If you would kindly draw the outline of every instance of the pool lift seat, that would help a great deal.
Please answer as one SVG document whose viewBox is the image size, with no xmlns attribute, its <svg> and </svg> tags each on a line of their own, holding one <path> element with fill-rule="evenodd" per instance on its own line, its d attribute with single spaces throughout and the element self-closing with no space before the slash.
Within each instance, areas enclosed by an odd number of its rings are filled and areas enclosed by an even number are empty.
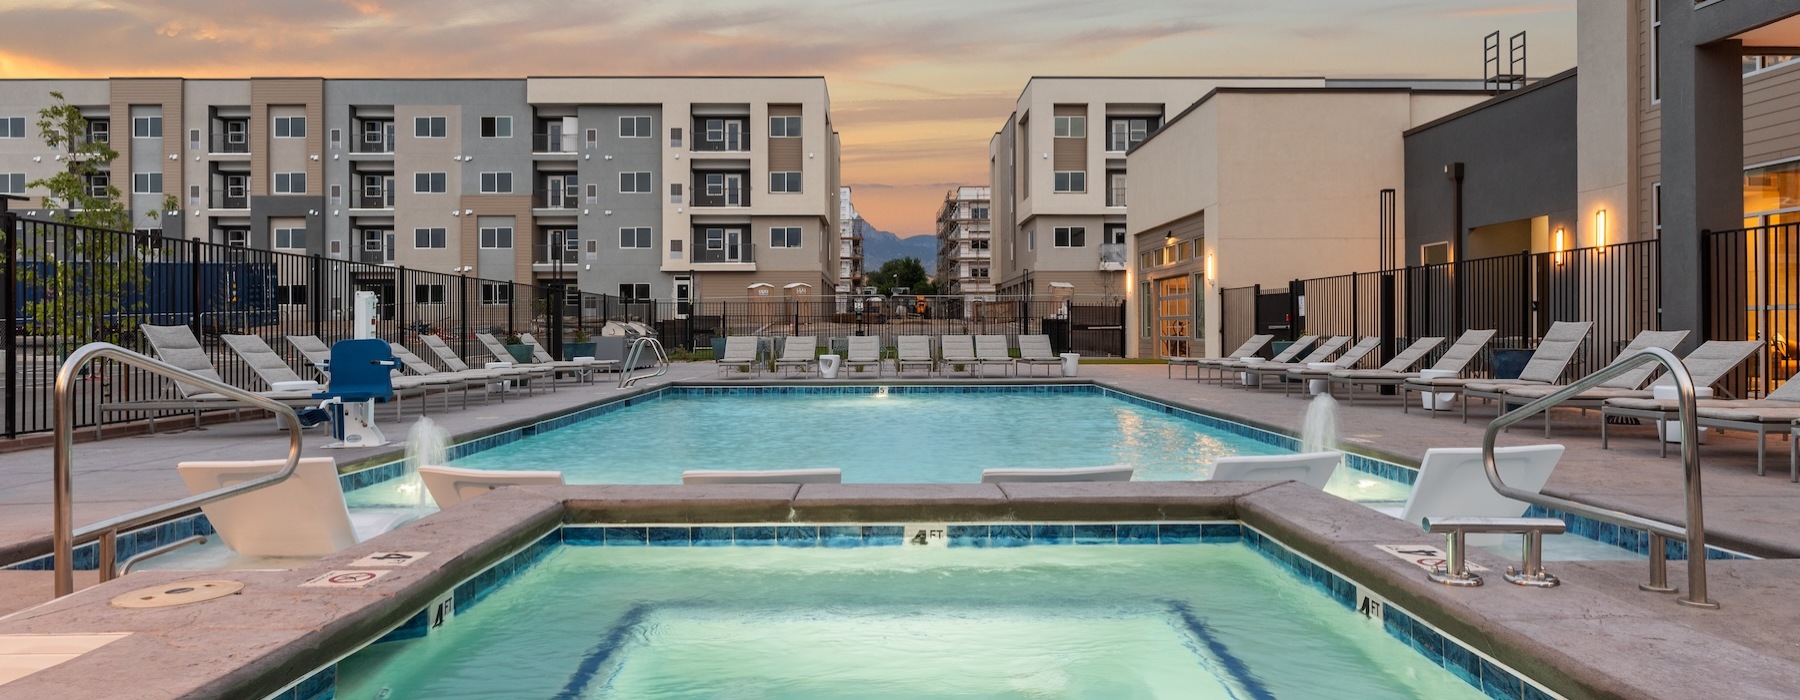
<svg viewBox="0 0 1800 700">
<path fill-rule="evenodd" d="M 319 407 L 329 412 L 332 423 L 332 434 L 337 442 L 322 446 L 328 448 L 374 447 L 389 444 L 375 423 L 375 403 L 392 401 L 394 394 L 391 371 L 399 364 L 387 343 L 378 339 L 353 339 L 340 341 L 332 346 L 330 364 L 332 368 L 327 389 L 312 396 L 323 400 Z"/>
</svg>

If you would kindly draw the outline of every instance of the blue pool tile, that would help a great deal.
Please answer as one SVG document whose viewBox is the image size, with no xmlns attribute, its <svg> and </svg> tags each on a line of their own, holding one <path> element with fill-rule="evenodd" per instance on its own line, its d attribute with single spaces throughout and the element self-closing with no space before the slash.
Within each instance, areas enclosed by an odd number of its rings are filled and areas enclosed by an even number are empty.
<svg viewBox="0 0 1800 700">
<path fill-rule="evenodd" d="M 989 527 L 985 525 L 949 525 L 946 529 L 947 544 L 951 547 L 964 547 L 985 548 L 989 546 Z"/>
<path fill-rule="evenodd" d="M 1355 583 L 1341 577 L 1334 580 L 1332 594 L 1333 598 L 1346 607 L 1354 610 L 1357 603 L 1357 593 Z"/>
<path fill-rule="evenodd" d="M 851 548 L 863 546 L 863 526 L 820 526 L 819 531 L 820 541 L 823 546 L 834 548 Z"/>
<path fill-rule="evenodd" d="M 1396 609 L 1388 608 L 1383 611 L 1383 625 L 1386 632 L 1389 636 L 1401 642 L 1410 644 L 1412 621 L 1410 617 Z"/>
<path fill-rule="evenodd" d="M 734 541 L 737 546 L 774 546 L 776 538 L 776 529 L 771 526 L 740 526 L 732 528 Z"/>
<path fill-rule="evenodd" d="M 1160 544 L 1196 544 L 1202 541 L 1203 526 L 1198 524 L 1178 524 L 1164 523 L 1158 525 L 1158 535 Z M 1237 539 L 1234 532 L 1233 541 Z"/>
<path fill-rule="evenodd" d="M 723 527 L 695 526 L 691 532 L 691 545 L 697 547 L 717 547 L 730 546 L 734 544 L 733 527 Z"/>
<path fill-rule="evenodd" d="M 335 663 L 324 668 L 303 680 L 293 688 L 295 700 L 331 700 L 336 694 L 337 671 Z"/>
<path fill-rule="evenodd" d="M 1553 700 L 1553 696 L 1529 683 L 1522 683 L 1521 694 L 1521 700 Z"/>
<path fill-rule="evenodd" d="M 684 526 L 674 526 L 672 527 L 648 527 L 648 543 L 652 546 L 665 546 L 686 547 L 692 544 L 692 529 Z"/>
<path fill-rule="evenodd" d="M 1481 689 L 1491 698 L 1498 700 L 1518 700 L 1521 696 L 1521 685 L 1519 679 L 1504 669 L 1484 659 L 1479 659 L 1479 665 L 1482 676 Z"/>
<path fill-rule="evenodd" d="M 1236 523 L 1209 523 L 1200 526 L 1200 538 L 1203 543 L 1227 543 L 1239 540 L 1244 529 Z"/>
<path fill-rule="evenodd" d="M 1036 525 L 1031 527 L 1031 537 L 1033 545 L 1044 544 L 1050 545 L 1067 544 L 1072 544 L 1074 540 L 1074 527 L 1069 525 Z"/>
<path fill-rule="evenodd" d="M 1111 524 L 1086 524 L 1084 525 L 1074 525 L 1073 530 L 1075 544 L 1116 544 L 1118 540 L 1117 527 Z"/>
<path fill-rule="evenodd" d="M 819 545 L 819 529 L 815 526 L 801 526 L 785 525 L 777 528 L 777 543 L 782 546 L 789 547 L 800 547 L 804 548 L 815 547 Z"/>
<path fill-rule="evenodd" d="M 899 546 L 903 544 L 904 534 L 904 527 L 897 525 L 872 525 L 863 527 L 863 546 Z"/>
<path fill-rule="evenodd" d="M 398 627 L 392 630 L 374 642 L 376 644 L 424 637 L 427 633 L 429 628 L 429 611 L 420 611 Z"/>
<path fill-rule="evenodd" d="M 1117 544 L 1159 544 L 1159 529 L 1157 524 L 1122 524 L 1117 526 Z"/>
<path fill-rule="evenodd" d="M 1469 684 L 1478 688 L 1481 687 L 1481 683 L 1478 663 L 1472 652 L 1458 644 L 1447 641 L 1444 647 L 1444 667 Z"/>
<path fill-rule="evenodd" d="M 1415 620 L 1412 624 L 1411 646 L 1434 664 L 1440 666 L 1444 665 L 1445 659 L 1444 650 L 1447 644 L 1452 645 L 1456 642 L 1447 642 L 1442 635 Z"/>
<path fill-rule="evenodd" d="M 1020 547 L 1029 545 L 1031 540 L 1031 527 L 1023 525 L 992 525 L 989 530 L 989 542 L 991 547 Z"/>
</svg>

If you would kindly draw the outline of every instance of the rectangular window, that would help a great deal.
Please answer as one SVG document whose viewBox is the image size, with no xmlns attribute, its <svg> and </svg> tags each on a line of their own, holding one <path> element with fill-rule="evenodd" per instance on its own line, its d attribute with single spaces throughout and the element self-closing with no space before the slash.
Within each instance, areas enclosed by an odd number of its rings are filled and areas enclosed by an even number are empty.
<svg viewBox="0 0 1800 700">
<path fill-rule="evenodd" d="M 652 128 L 652 117 L 645 115 L 636 116 L 620 116 L 619 121 L 619 138 L 650 138 L 654 136 Z"/>
<path fill-rule="evenodd" d="M 163 172 L 142 172 L 133 174 L 133 194 L 162 194 L 163 180 Z"/>
<path fill-rule="evenodd" d="M 307 191 L 306 182 L 306 173 L 302 172 L 274 173 L 274 194 L 303 194 Z"/>
<path fill-rule="evenodd" d="M 1103 244 L 1108 245 L 1123 245 L 1125 242 L 1125 225 L 1121 224 L 1107 224 L 1103 231 Z"/>
<path fill-rule="evenodd" d="M 977 220 L 984 220 L 989 218 L 990 207 L 986 206 L 976 205 L 971 207 L 969 218 Z"/>
<path fill-rule="evenodd" d="M 243 248 L 249 246 L 249 231 L 244 229 L 228 229 L 223 232 L 225 245 L 232 247 L 238 247 Z"/>
<path fill-rule="evenodd" d="M 479 230 L 480 247 L 484 249 L 508 249 L 513 247 L 513 229 L 509 227 L 484 227 Z"/>
<path fill-rule="evenodd" d="M 511 283 L 501 283 L 483 282 L 481 288 L 481 303 L 485 305 L 504 305 L 509 303 L 511 298 Z"/>
<path fill-rule="evenodd" d="M 447 229 L 442 227 L 426 227 L 422 228 L 415 228 L 415 249 L 442 249 L 447 247 Z"/>
<path fill-rule="evenodd" d="M 1652 184 L 1652 212 L 1653 230 L 1656 238 L 1660 239 L 1662 228 L 1662 186 L 1660 181 Z"/>
<path fill-rule="evenodd" d="M 337 128 L 329 129 L 329 147 L 335 150 L 342 148 L 342 129 Z"/>
<path fill-rule="evenodd" d="M 163 121 L 161 116 L 133 118 L 133 138 L 161 138 L 163 134 Z"/>
<path fill-rule="evenodd" d="M 26 138 L 25 118 L 21 117 L 0 117 L 0 138 L 12 138 L 21 139 Z"/>
<path fill-rule="evenodd" d="M 305 138 L 307 129 L 305 116 L 282 116 L 273 118 L 274 137 L 279 138 Z"/>
<path fill-rule="evenodd" d="M 110 180 L 110 175 L 105 173 L 98 173 L 88 177 L 88 194 L 93 197 L 104 198 L 109 196 Z M 0 182 L 0 187 L 4 186 L 4 182 Z M 4 176 L 0 176 L 1 181 Z"/>
<path fill-rule="evenodd" d="M 513 134 L 513 124 L 511 116 L 481 117 L 481 138 L 511 138 Z"/>
<path fill-rule="evenodd" d="M 1057 171 L 1054 175 L 1054 191 L 1058 193 L 1081 193 L 1086 192 L 1086 173 L 1082 171 Z"/>
<path fill-rule="evenodd" d="M 110 122 L 106 120 L 89 120 L 87 128 L 87 137 L 90 142 L 101 143 L 110 143 Z"/>
<path fill-rule="evenodd" d="M 442 284 L 416 284 L 413 300 L 419 304 L 441 304 L 445 303 L 446 296 L 445 292 L 446 286 Z"/>
<path fill-rule="evenodd" d="M 1659 0 L 1651 0 L 1649 4 L 1651 16 L 1651 22 L 1649 40 L 1649 66 L 1650 100 L 1652 104 L 1660 104 L 1660 72 L 1659 68 L 1660 52 L 1660 29 L 1661 25 Z"/>
<path fill-rule="evenodd" d="M 770 246 L 774 248 L 799 248 L 802 244 L 802 227 L 771 227 Z"/>
<path fill-rule="evenodd" d="M 482 172 L 481 177 L 481 193 L 512 193 L 512 172 Z"/>
<path fill-rule="evenodd" d="M 0 194 L 24 195 L 25 190 L 25 186 L 26 178 L 24 173 L 0 173 Z"/>
<path fill-rule="evenodd" d="M 1027 251 L 1035 251 L 1035 230 L 1027 231 Z"/>
<path fill-rule="evenodd" d="M 1054 136 L 1058 138 L 1085 138 L 1085 116 L 1054 116 Z"/>
<path fill-rule="evenodd" d="M 443 138 L 447 136 L 447 118 L 439 116 L 433 117 L 422 117 L 415 117 L 415 138 Z"/>
<path fill-rule="evenodd" d="M 1054 246 L 1060 248 L 1085 247 L 1085 227 L 1055 227 L 1054 232 Z"/>
<path fill-rule="evenodd" d="M 620 232 L 620 242 L 619 247 L 623 249 L 647 249 L 651 247 L 652 229 L 648 227 L 621 227 Z"/>
<path fill-rule="evenodd" d="M 650 285 L 646 283 L 624 283 L 619 285 L 619 297 L 621 301 L 633 302 L 640 301 L 647 301 L 651 299 L 650 290 Z"/>
<path fill-rule="evenodd" d="M 447 175 L 443 172 L 420 172 L 415 174 L 415 193 L 447 193 Z"/>
<path fill-rule="evenodd" d="M 770 121 L 770 136 L 780 138 L 796 138 L 801 137 L 802 117 L 797 115 L 789 115 L 787 116 L 771 116 Z"/>
<path fill-rule="evenodd" d="M 682 183 L 671 183 L 670 188 L 670 203 L 681 204 L 683 196 L 682 191 Z"/>
<path fill-rule="evenodd" d="M 598 139 L 598 130 L 590 128 L 585 130 L 585 141 L 587 148 L 592 149 L 597 147 Z"/>
<path fill-rule="evenodd" d="M 1129 118 L 1108 118 L 1108 133 L 1107 152 L 1126 152 L 1146 139 L 1153 130 L 1158 127 L 1159 118 L 1139 117 Z"/>
<path fill-rule="evenodd" d="M 771 172 L 770 193 L 802 193 L 802 173 L 797 171 L 784 171 L 782 172 Z"/>
<path fill-rule="evenodd" d="M 678 148 L 682 146 L 683 136 L 681 128 L 675 127 L 670 129 L 670 147 L 674 148 Z"/>
<path fill-rule="evenodd" d="M 642 193 L 647 194 L 651 192 L 651 173 L 647 171 L 639 171 L 635 172 L 620 172 L 620 193 L 624 194 L 631 193 Z"/>
<path fill-rule="evenodd" d="M 276 289 L 276 300 L 279 305 L 303 305 L 307 303 L 307 287 L 303 285 L 278 285 Z"/>
<path fill-rule="evenodd" d="M 272 235 L 272 247 L 276 249 L 302 250 L 306 249 L 306 236 L 307 230 L 303 228 L 274 228 Z"/>
</svg>

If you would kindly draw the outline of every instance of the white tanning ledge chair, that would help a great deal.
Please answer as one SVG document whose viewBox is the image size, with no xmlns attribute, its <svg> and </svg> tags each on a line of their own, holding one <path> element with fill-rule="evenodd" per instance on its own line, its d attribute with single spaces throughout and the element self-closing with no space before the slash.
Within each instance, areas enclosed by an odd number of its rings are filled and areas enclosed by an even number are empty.
<svg viewBox="0 0 1800 700">
<path fill-rule="evenodd" d="M 419 515 L 419 510 L 407 508 L 359 509 L 354 517 L 347 509 L 333 458 L 302 458 L 288 480 L 202 506 L 202 510 L 227 546 L 239 555 L 254 557 L 322 557 L 387 531 Z M 224 462 L 186 462 L 178 464 L 178 472 L 191 493 L 200 494 L 277 473 L 285 464 L 285 459 Z"/>
<path fill-rule="evenodd" d="M 1225 457 L 1216 460 L 1210 481 L 1298 481 L 1314 488 L 1323 489 L 1334 474 L 1343 458 L 1343 452 L 1333 450 L 1317 452 L 1282 455 Z"/>
<path fill-rule="evenodd" d="M 1397 513 L 1388 508 L 1381 511 L 1422 528 L 1424 518 L 1471 516 L 1486 517 L 1522 517 L 1530 505 L 1504 496 L 1494 490 L 1487 477 L 1480 448 L 1433 448 L 1426 452 L 1410 495 L 1404 507 Z M 1496 460 L 1502 480 L 1510 487 L 1532 492 L 1541 491 L 1565 451 L 1563 445 L 1533 445 L 1496 448 Z M 1467 535 L 1466 542 L 1472 546 L 1487 546 L 1501 543 L 1501 534 Z"/>
<path fill-rule="evenodd" d="M 1129 482 L 1134 473 L 1134 467 L 1130 465 L 1108 465 L 1095 467 L 1038 469 L 1010 468 L 988 469 L 982 471 L 981 483 L 987 484 L 1029 482 Z"/>
<path fill-rule="evenodd" d="M 504 471 L 482 470 L 431 465 L 425 465 L 418 468 L 421 481 L 440 509 L 448 508 L 500 487 L 509 486 L 559 485 L 565 484 L 561 471 Z"/>
<path fill-rule="evenodd" d="M 756 484 L 838 484 L 842 482 L 841 468 L 819 468 L 815 469 L 772 470 L 687 470 L 682 473 L 682 484 L 687 485 Z"/>
</svg>

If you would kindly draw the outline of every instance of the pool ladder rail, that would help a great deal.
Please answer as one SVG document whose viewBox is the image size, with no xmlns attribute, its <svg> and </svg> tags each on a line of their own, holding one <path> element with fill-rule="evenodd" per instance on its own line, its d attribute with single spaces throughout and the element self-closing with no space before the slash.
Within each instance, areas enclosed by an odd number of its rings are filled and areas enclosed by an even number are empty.
<svg viewBox="0 0 1800 700">
<path fill-rule="evenodd" d="M 661 343 L 655 337 L 643 336 L 633 340 L 627 352 L 622 367 L 618 388 L 622 389 L 631 387 L 640 380 L 658 377 L 666 375 L 670 367 L 670 361 Z M 649 348 L 657 359 L 654 372 L 646 374 L 637 374 L 638 364 L 646 348 Z"/>
<path fill-rule="evenodd" d="M 1624 358 L 1554 392 L 1501 415 L 1487 426 L 1483 440 L 1483 461 L 1488 481 L 1499 494 L 1513 499 L 1649 533 L 1649 582 L 1638 586 L 1643 591 L 1674 594 L 1679 590 L 1668 582 L 1666 541 L 1679 540 L 1687 545 L 1688 592 L 1678 603 L 1713 610 L 1720 606 L 1707 597 L 1707 556 L 1698 441 L 1696 391 L 1692 377 L 1676 354 L 1660 348 L 1649 348 Z M 1495 451 L 1497 436 L 1505 429 L 1647 362 L 1662 364 L 1676 385 L 1684 476 L 1685 524 L 1678 525 L 1508 486 L 1499 474 Z M 1428 531 L 1449 533 L 1451 561 L 1441 576 L 1433 571 L 1432 580 L 1451 585 L 1480 585 L 1466 582 L 1470 574 L 1464 565 L 1461 537 L 1463 532 L 1509 532 L 1526 534 L 1524 565 L 1517 580 L 1509 574 L 1508 581 L 1522 585 L 1550 587 L 1555 579 L 1542 571 L 1541 552 L 1533 545 L 1554 527 L 1536 518 L 1436 518 L 1425 521 Z"/>
</svg>

